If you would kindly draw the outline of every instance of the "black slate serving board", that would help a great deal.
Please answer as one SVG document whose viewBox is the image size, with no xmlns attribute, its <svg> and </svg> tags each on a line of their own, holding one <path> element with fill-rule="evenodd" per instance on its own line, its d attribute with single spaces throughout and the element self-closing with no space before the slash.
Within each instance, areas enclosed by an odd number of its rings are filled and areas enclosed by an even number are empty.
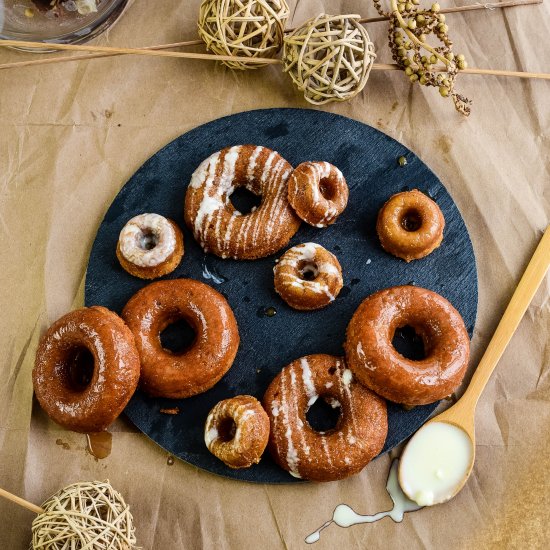
<svg viewBox="0 0 550 550">
<path fill-rule="evenodd" d="M 274 464 L 267 453 L 259 464 L 245 470 L 231 470 L 208 452 L 203 441 L 203 426 L 210 408 L 219 400 L 239 394 L 250 394 L 260 398 L 276 373 L 293 359 L 312 353 L 341 354 L 346 325 L 362 299 L 377 290 L 395 285 L 410 283 L 436 291 L 450 300 L 461 313 L 471 336 L 475 323 L 477 304 L 477 276 L 473 249 L 461 215 L 442 183 L 417 156 L 401 144 L 372 127 L 341 116 L 314 110 L 292 109 L 266 109 L 235 114 L 203 125 L 179 137 L 151 157 L 134 175 L 115 198 L 99 228 L 91 253 L 86 276 L 85 301 L 87 306 L 98 304 L 119 312 L 130 297 L 148 283 L 127 274 L 118 263 L 115 252 L 119 232 L 129 218 L 144 212 L 155 212 L 173 219 L 185 230 L 185 255 L 181 265 L 167 278 L 190 277 L 210 284 L 227 298 L 236 316 L 241 336 L 241 344 L 233 367 L 215 387 L 203 394 L 183 400 L 151 399 L 138 390 L 124 412 L 136 426 L 158 444 L 179 458 L 213 473 L 241 480 L 270 483 L 298 481 Z M 256 261 L 223 260 L 204 254 L 183 222 L 183 205 L 186 188 L 192 173 L 204 158 L 223 147 L 244 143 L 262 145 L 276 150 L 295 166 L 306 160 L 325 160 L 338 166 L 344 174 L 350 188 L 350 200 L 346 210 L 334 225 L 322 230 L 303 224 L 288 246 L 311 241 L 319 243 L 334 253 L 342 265 L 345 285 L 335 302 L 317 312 L 298 312 L 288 307 L 273 290 L 273 265 L 282 253 Z M 426 258 L 409 264 L 387 254 L 380 248 L 375 230 L 376 213 L 388 197 L 397 192 L 414 188 L 422 190 L 437 202 L 444 213 L 446 224 L 443 245 Z M 408 437 L 425 422 L 437 404 L 407 410 L 389 403 L 389 433 L 383 452 L 389 450 Z M 160 413 L 160 409 L 178 406 L 181 412 L 173 416 Z M 278 312 L 272 318 L 264 313 L 271 306 Z M 396 160 L 403 155 L 408 163 L 401 167 Z M 178 338 L 177 334 L 167 334 L 167 340 Z"/>
</svg>

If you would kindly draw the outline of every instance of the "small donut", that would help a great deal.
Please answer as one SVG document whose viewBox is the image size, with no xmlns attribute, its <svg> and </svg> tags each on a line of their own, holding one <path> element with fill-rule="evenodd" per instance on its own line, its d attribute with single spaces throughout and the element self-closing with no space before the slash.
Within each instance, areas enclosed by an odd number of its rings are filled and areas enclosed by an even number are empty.
<svg viewBox="0 0 550 550">
<path fill-rule="evenodd" d="M 290 206 L 287 196 L 287 182 L 293 167 L 276 152 L 264 147 L 251 145 L 240 145 L 221 150 L 204 160 L 193 174 L 186 193 L 184 214 L 186 223 L 203 249 L 223 258 L 254 259 L 267 256 L 284 247 L 299 228 L 300 221 Z M 254 194 L 261 197 L 261 203 L 258 208 L 247 214 L 242 214 L 234 208 L 229 197 L 237 187 L 244 187 Z"/>
<path fill-rule="evenodd" d="M 204 434 L 205 443 L 209 451 L 231 468 L 247 468 L 259 462 L 268 442 L 269 434 L 269 418 L 258 400 L 248 395 L 242 395 L 221 401 L 214 406 L 207 417 Z"/>
<path fill-rule="evenodd" d="M 323 308 L 335 299 L 343 285 L 342 272 L 340 264 L 335 256 L 319 244 L 313 243 L 304 243 L 293 247 L 284 254 L 274 267 L 274 282 L 275 290 L 288 305 L 299 310 L 313 310 Z"/>
<path fill-rule="evenodd" d="M 412 190 L 393 195 L 384 205 L 379 212 L 376 229 L 382 246 L 387 252 L 408 262 L 427 256 L 441 244 L 445 225 L 445 219 L 438 205 L 430 198 L 419 190 Z"/>
<path fill-rule="evenodd" d="M 349 195 L 349 190 L 345 178 L 338 168 L 326 162 L 304 162 L 295 169 L 290 176 L 288 184 L 288 199 L 298 216 L 307 223 L 318 228 L 323 228 L 333 224 L 346 207 Z"/>
<path fill-rule="evenodd" d="M 124 307 L 122 317 L 134 335 L 141 362 L 141 372 L 140 385 L 146 393 L 152 396 L 179 399 L 202 393 L 216 384 L 232 365 L 239 345 L 239 332 L 232 310 L 224 297 L 208 285 L 191 279 L 174 279 L 151 283 L 137 292 Z M 178 354 L 168 350 L 161 345 L 160 335 L 166 327 L 181 319 L 186 320 L 195 332 L 195 339 L 189 347 Z"/>
<path fill-rule="evenodd" d="M 347 328 L 346 339 L 344 346 L 347 363 L 359 382 L 389 400 L 409 406 L 428 404 L 450 395 L 460 384 L 465 374 L 469 358 L 469 338 L 462 318 L 456 309 L 445 298 L 429 290 L 413 286 L 397 286 L 377 292 L 364 300 L 354 314 Z M 407 359 L 396 350 L 392 343 L 396 330 L 407 326 L 412 327 L 422 340 L 426 357 L 420 360 Z"/>
<path fill-rule="evenodd" d="M 354 382 L 351 371 L 345 367 L 343 359 L 329 355 L 317 354 L 297 359 L 281 370 L 269 386 L 262 401 L 270 419 L 271 427 L 268 447 L 275 461 L 293 476 L 316 481 L 331 481 L 345 478 L 361 471 L 383 448 L 388 429 L 386 404 L 384 400 L 368 389 Z M 334 429 L 324 432 L 314 430 L 307 421 L 306 413 L 319 397 L 336 407 L 340 407 L 340 417 Z"/>
<path fill-rule="evenodd" d="M 65 315 L 53 324 L 42 337 L 37 350 L 34 368 L 32 374 L 34 390 L 40 404 L 50 418 L 65 428 L 78 432 L 91 433 L 103 431 L 118 417 L 132 396 L 137 386 L 140 374 L 139 358 L 132 333 L 118 316 L 104 307 L 94 306 L 73 311 Z"/>
<path fill-rule="evenodd" d="M 170 273 L 178 266 L 184 253 L 183 234 L 174 222 L 160 215 L 151 213 L 146 213 L 134 217 L 127 222 L 120 233 L 116 251 L 117 256 L 122 267 L 132 275 L 144 279 L 154 279 Z"/>
</svg>

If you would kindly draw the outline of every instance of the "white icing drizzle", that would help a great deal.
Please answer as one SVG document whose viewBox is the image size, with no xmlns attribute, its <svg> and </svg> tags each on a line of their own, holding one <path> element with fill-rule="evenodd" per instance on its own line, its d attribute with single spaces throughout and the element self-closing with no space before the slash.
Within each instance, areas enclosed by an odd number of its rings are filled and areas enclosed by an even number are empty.
<svg viewBox="0 0 550 550">
<path fill-rule="evenodd" d="M 422 508 L 421 506 L 409 499 L 403 492 L 398 481 L 398 459 L 395 459 L 392 463 L 386 485 L 386 489 L 393 503 L 393 508 L 387 511 L 381 512 L 371 515 L 361 515 L 356 513 L 352 508 L 345 504 L 340 504 L 335 508 L 332 519 L 326 522 L 318 529 L 305 538 L 306 544 L 312 544 L 316 542 L 320 539 L 321 532 L 332 524 L 345 528 L 364 523 L 372 523 L 389 516 L 394 522 L 399 523 L 402 521 L 405 513 L 413 512 Z"/>
<path fill-rule="evenodd" d="M 300 359 L 300 363 L 302 370 L 302 378 L 308 399 L 308 407 L 314 404 L 318 397 L 312 378 L 312 374 L 307 358 L 304 357 Z"/>
<path fill-rule="evenodd" d="M 286 428 L 285 435 L 287 446 L 287 450 L 286 459 L 289 472 L 296 477 L 301 477 L 298 470 L 299 458 L 292 439 L 292 426 L 289 417 L 287 398 L 286 381 L 286 373 L 283 373 L 281 380 L 281 399 L 282 419 L 284 427 Z"/>
<path fill-rule="evenodd" d="M 158 214 L 150 213 L 145 213 L 134 217 L 128 221 L 121 231 L 119 237 L 120 252 L 127 261 L 139 267 L 154 267 L 165 261 L 174 251 L 176 247 L 176 234 L 173 226 L 166 218 Z M 154 239 L 153 247 L 148 250 L 145 245 L 145 241 L 152 235 Z"/>
</svg>

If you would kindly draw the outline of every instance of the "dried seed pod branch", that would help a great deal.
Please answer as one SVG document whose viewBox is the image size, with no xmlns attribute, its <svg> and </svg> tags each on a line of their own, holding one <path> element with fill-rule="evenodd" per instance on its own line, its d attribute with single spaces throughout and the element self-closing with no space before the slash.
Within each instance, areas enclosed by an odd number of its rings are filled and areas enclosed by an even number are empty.
<svg viewBox="0 0 550 550">
<path fill-rule="evenodd" d="M 389 45 L 392 52 L 392 57 L 413 83 L 417 82 L 422 85 L 435 87 L 439 88 L 440 96 L 452 98 L 456 109 L 467 117 L 470 113 L 471 100 L 456 92 L 454 87 L 456 77 L 459 71 L 466 68 L 467 64 L 463 55 L 455 55 L 452 50 L 453 44 L 448 34 L 448 29 L 444 14 L 440 13 L 440 7 L 438 3 L 434 3 L 427 11 L 419 7 L 420 0 L 390 0 L 390 12 L 385 12 L 382 7 L 381 0 L 373 0 L 376 8 L 380 15 L 389 17 Z M 430 35 L 438 39 L 441 45 L 433 46 L 426 41 Z M 439 67 L 435 67 L 438 61 L 443 63 L 446 69 L 442 73 Z"/>
</svg>

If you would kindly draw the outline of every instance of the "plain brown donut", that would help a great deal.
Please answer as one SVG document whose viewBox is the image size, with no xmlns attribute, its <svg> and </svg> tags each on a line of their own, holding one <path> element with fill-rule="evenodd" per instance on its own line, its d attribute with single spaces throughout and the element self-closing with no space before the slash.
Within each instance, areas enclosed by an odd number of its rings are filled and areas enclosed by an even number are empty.
<svg viewBox="0 0 550 550">
<path fill-rule="evenodd" d="M 329 355 L 317 354 L 297 359 L 284 368 L 271 383 L 264 396 L 263 403 L 271 422 L 271 429 L 268 447 L 275 461 L 293 476 L 316 481 L 331 481 L 345 478 L 361 471 L 382 449 L 388 430 L 386 405 L 384 400 L 368 389 L 353 381 L 353 375 L 345 366 L 343 359 Z M 309 408 L 319 397 L 341 408 L 340 418 L 335 428 L 326 432 L 315 431 L 308 423 L 306 415 Z"/>
<path fill-rule="evenodd" d="M 304 243 L 295 246 L 286 251 L 274 267 L 274 286 L 276 291 L 287 304 L 297 310 L 313 310 L 323 308 L 335 300 L 343 285 L 342 270 L 340 264 L 335 256 L 319 244 L 313 243 Z"/>
<path fill-rule="evenodd" d="M 151 283 L 136 293 L 126 305 L 122 313 L 123 318 L 134 335 L 141 362 L 141 374 L 140 385 L 149 395 L 170 398 L 185 398 L 205 391 L 213 386 L 231 367 L 239 345 L 239 336 L 237 324 L 230 306 L 222 295 L 206 284 L 190 279 L 174 279 Z M 174 353 L 162 347 L 159 334 L 168 326 L 181 319 L 186 320 L 195 331 L 195 339 L 191 346 L 180 353 Z"/>
<path fill-rule="evenodd" d="M 412 190 L 393 195 L 384 205 L 379 212 L 376 226 L 381 245 L 387 252 L 408 262 L 427 256 L 442 243 L 445 220 L 439 206 L 430 198 L 418 190 Z"/>
<path fill-rule="evenodd" d="M 268 442 L 270 425 L 268 416 L 257 399 L 248 395 L 241 395 L 218 402 L 210 412 L 205 423 L 204 436 L 205 442 L 209 451 L 231 468 L 247 468 L 259 462 Z"/>
<path fill-rule="evenodd" d="M 469 338 L 462 318 L 456 309 L 445 298 L 429 290 L 413 286 L 397 286 L 377 292 L 364 300 L 354 314 L 348 326 L 344 347 L 348 366 L 360 382 L 388 400 L 412 406 L 432 403 L 449 395 L 461 384 L 469 361 Z M 424 359 L 416 361 L 405 358 L 391 345 L 396 329 L 410 325 L 422 339 L 426 355 Z"/>
<path fill-rule="evenodd" d="M 323 228 L 333 224 L 346 207 L 349 195 L 349 190 L 345 179 L 341 171 L 335 166 L 327 162 L 314 161 L 301 163 L 291 174 L 288 184 L 288 197 L 291 205 L 302 220 L 309 224 L 319 228 Z"/>
<path fill-rule="evenodd" d="M 35 364 L 32 375 L 34 390 L 40 404 L 50 418 L 62 426 L 74 431 L 88 433 L 103 431 L 118 417 L 132 396 L 137 386 L 140 373 L 139 359 L 132 333 L 118 316 L 104 307 L 95 306 L 70 312 L 51 325 L 42 338 L 37 349 Z"/>
<path fill-rule="evenodd" d="M 289 204 L 287 194 L 287 182 L 293 167 L 276 152 L 265 147 L 250 145 L 237 145 L 215 153 L 203 161 L 193 174 L 186 193 L 184 214 L 186 223 L 203 249 L 223 258 L 254 259 L 267 256 L 284 247 L 299 228 L 300 221 Z M 237 187 L 244 187 L 262 199 L 258 208 L 247 214 L 242 214 L 235 209 L 230 200 L 231 195 Z"/>
</svg>

